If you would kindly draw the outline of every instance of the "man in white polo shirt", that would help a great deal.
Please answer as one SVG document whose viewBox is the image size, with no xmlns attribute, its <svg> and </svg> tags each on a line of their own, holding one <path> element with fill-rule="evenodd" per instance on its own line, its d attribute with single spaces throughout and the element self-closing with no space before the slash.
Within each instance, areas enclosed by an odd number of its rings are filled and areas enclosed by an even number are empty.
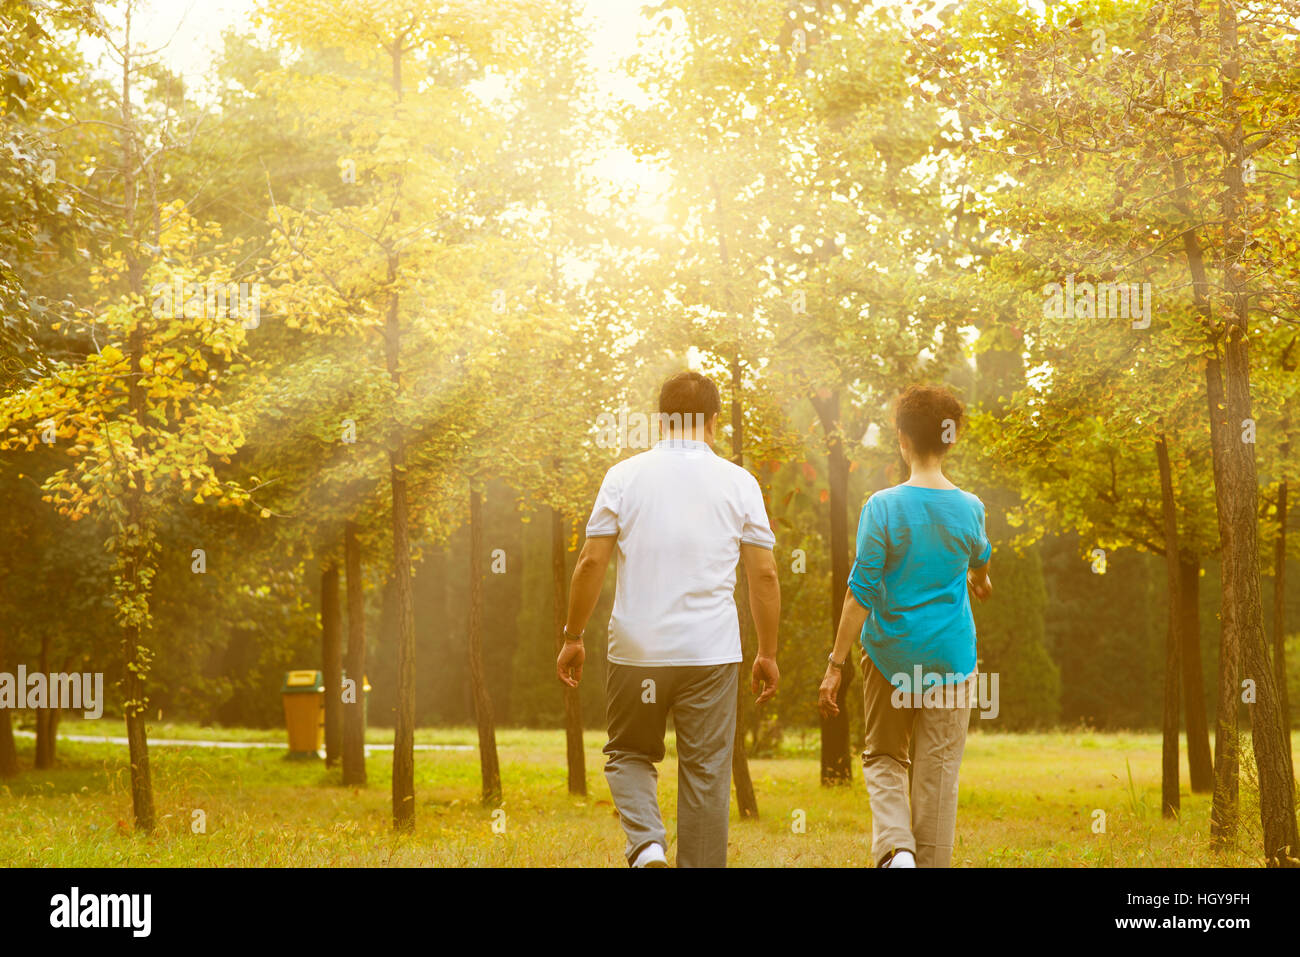
<svg viewBox="0 0 1300 957">
<path fill-rule="evenodd" d="M 617 553 L 615 600 L 609 626 L 607 693 L 608 742 L 606 776 L 627 837 L 626 857 L 631 867 L 666 866 L 666 835 L 658 805 L 656 763 L 663 759 L 667 716 L 673 715 L 679 764 L 677 862 L 682 867 L 725 867 L 732 755 L 736 720 L 738 675 L 742 654 L 734 592 L 737 564 L 744 560 L 759 647 L 750 685 L 760 704 L 775 695 L 780 676 L 775 659 L 780 605 L 779 582 L 773 554 L 774 539 L 758 483 L 750 473 L 711 451 L 721 402 L 715 384 L 705 376 L 691 372 L 672 376 L 661 388 L 659 410 L 668 435 L 649 450 L 617 463 L 607 472 L 586 528 L 586 539 L 571 581 L 564 645 L 556 663 L 560 680 L 576 688 L 585 658 L 581 636 L 598 600 L 610 557 Z"/>
</svg>

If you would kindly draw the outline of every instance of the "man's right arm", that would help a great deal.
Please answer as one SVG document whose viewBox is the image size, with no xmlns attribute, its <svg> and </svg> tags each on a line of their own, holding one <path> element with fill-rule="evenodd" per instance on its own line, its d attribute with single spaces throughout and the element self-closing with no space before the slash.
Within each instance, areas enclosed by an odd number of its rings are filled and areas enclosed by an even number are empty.
<svg viewBox="0 0 1300 957">
<path fill-rule="evenodd" d="M 583 633 L 599 599 L 604 583 L 607 568 L 617 541 L 617 536 L 587 537 L 576 563 L 570 584 L 567 616 L 565 629 L 571 636 L 578 636 Z"/>
<path fill-rule="evenodd" d="M 581 637 L 600 597 L 608 564 L 617 542 L 616 536 L 587 537 L 577 561 L 570 584 L 564 643 L 557 658 L 557 676 L 566 685 L 576 688 L 581 679 L 585 657 L 585 649 Z"/>
</svg>

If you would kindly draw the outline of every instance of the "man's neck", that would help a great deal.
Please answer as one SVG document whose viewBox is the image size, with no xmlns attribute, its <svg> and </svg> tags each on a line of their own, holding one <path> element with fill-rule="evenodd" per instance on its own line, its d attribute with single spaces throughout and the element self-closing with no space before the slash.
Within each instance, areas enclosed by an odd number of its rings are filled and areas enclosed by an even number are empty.
<svg viewBox="0 0 1300 957">
<path fill-rule="evenodd" d="M 679 442 L 684 441 L 693 441 L 700 442 L 707 445 L 711 445 L 709 439 L 702 435 L 698 435 L 694 432 L 680 432 L 670 431 L 666 434 L 661 435 L 661 439 L 667 441 Z"/>
</svg>

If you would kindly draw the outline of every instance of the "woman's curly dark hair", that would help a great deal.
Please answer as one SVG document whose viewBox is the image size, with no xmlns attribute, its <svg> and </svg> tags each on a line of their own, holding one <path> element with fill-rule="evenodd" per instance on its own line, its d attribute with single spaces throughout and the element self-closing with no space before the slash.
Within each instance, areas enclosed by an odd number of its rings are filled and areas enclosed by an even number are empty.
<svg viewBox="0 0 1300 957">
<path fill-rule="evenodd" d="M 900 433 L 907 436 L 914 450 L 923 457 L 942 456 L 950 449 L 962 424 L 963 414 L 962 404 L 951 391 L 943 387 L 923 385 L 912 385 L 903 392 L 897 401 L 896 426 Z"/>
</svg>

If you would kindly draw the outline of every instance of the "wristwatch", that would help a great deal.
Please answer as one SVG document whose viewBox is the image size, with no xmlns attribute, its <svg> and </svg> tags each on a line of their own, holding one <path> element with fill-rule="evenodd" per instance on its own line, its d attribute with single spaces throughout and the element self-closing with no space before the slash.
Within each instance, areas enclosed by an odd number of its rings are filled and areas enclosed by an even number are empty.
<svg viewBox="0 0 1300 957">
<path fill-rule="evenodd" d="M 830 665 L 841 670 L 847 665 L 848 661 L 847 654 L 844 661 L 840 662 L 835 662 L 833 650 L 828 656 L 828 661 Z"/>
<path fill-rule="evenodd" d="M 562 627 L 562 629 L 564 638 L 566 642 L 581 642 L 583 639 L 583 635 L 585 631 L 576 636 L 570 634 L 567 630 L 567 624 Z"/>
</svg>

